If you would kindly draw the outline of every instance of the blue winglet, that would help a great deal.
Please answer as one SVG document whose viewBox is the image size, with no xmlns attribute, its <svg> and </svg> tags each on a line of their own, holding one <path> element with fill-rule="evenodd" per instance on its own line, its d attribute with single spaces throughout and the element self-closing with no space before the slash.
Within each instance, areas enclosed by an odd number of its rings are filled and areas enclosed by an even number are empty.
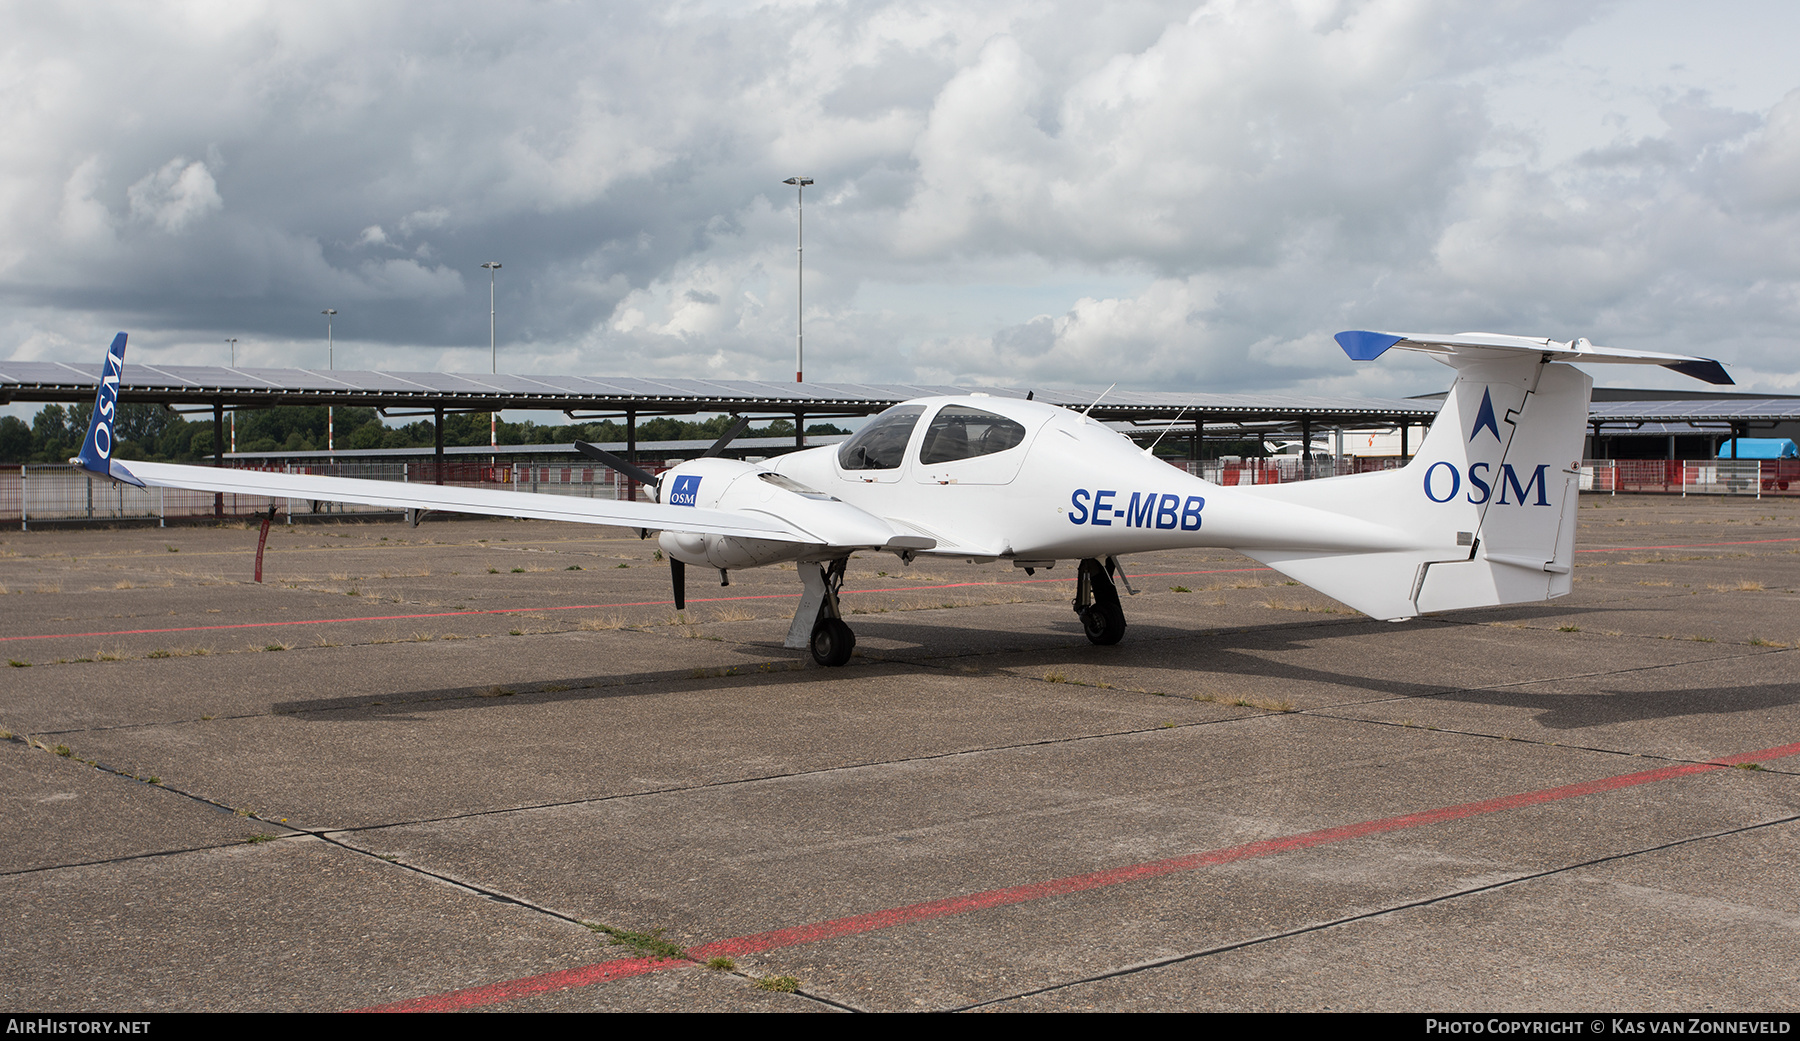
<svg viewBox="0 0 1800 1041">
<path fill-rule="evenodd" d="M 1714 385 L 1736 385 L 1734 381 L 1718 361 L 1709 358 L 1669 363 L 1663 366 L 1667 368 Z"/>
<path fill-rule="evenodd" d="M 121 464 L 111 459 L 114 443 L 113 428 L 117 418 L 119 386 L 121 382 L 127 334 L 121 331 L 114 339 L 104 362 L 88 431 L 81 452 L 71 462 L 88 472 L 143 487 L 144 483 Z"/>
<path fill-rule="evenodd" d="M 1336 334 L 1335 338 L 1351 360 L 1361 361 L 1373 360 L 1404 338 L 1393 334 L 1367 331 L 1344 331 Z"/>
</svg>

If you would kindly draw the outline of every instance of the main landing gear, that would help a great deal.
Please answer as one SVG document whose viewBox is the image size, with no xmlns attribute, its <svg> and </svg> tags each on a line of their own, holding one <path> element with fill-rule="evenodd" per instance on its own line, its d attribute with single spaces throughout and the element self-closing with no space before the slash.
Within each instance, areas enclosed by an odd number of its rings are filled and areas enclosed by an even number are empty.
<svg viewBox="0 0 1800 1041">
<path fill-rule="evenodd" d="M 817 664 L 834 667 L 847 664 L 855 645 L 854 633 L 840 616 L 838 597 L 848 559 L 844 557 L 831 561 L 827 567 L 817 562 L 800 562 L 797 566 L 803 585 L 803 594 L 784 644 L 791 649 L 808 648 Z"/>
<path fill-rule="evenodd" d="M 1105 563 L 1093 558 L 1083 559 L 1080 564 L 1073 608 L 1081 620 L 1088 639 L 1096 645 L 1113 645 L 1121 640 L 1125 632 L 1126 622 L 1112 575 L 1117 569 L 1116 561 L 1109 557 Z"/>
</svg>

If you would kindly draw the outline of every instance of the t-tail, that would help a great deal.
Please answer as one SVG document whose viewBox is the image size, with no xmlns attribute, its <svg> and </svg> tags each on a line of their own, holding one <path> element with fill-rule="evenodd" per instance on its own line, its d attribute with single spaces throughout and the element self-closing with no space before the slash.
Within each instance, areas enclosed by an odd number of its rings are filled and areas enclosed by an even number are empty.
<svg viewBox="0 0 1800 1041">
<path fill-rule="evenodd" d="M 1393 348 L 1429 353 L 1457 370 L 1456 379 L 1416 456 L 1402 469 L 1293 484 L 1250 488 L 1246 492 L 1396 529 L 1410 548 L 1363 553 L 1247 548 L 1246 554 L 1373 617 L 1398 620 L 1429 612 L 1546 600 L 1568 594 L 1571 588 L 1580 470 L 1592 380 L 1569 362 L 1658 364 L 1713 383 L 1731 383 L 1719 362 L 1710 359 L 1595 347 L 1583 339 L 1566 342 L 1478 333 L 1447 335 L 1344 332 L 1336 338 L 1353 359 L 1370 360 Z"/>
<path fill-rule="evenodd" d="M 92 474 L 107 477 L 141 487 L 145 484 L 112 457 L 115 444 L 114 432 L 118 416 L 119 399 L 127 337 L 126 332 L 119 332 L 114 339 L 103 363 L 90 423 L 80 454 L 69 461 Z"/>
</svg>

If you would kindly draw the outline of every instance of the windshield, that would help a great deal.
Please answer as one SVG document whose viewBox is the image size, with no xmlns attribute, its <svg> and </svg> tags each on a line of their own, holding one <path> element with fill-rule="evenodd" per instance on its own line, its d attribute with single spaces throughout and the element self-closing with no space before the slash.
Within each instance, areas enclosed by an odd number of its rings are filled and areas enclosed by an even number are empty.
<svg viewBox="0 0 1800 1041">
<path fill-rule="evenodd" d="M 882 470 L 898 468 L 903 462 L 905 450 L 913 429 L 925 409 L 921 405 L 899 405 L 884 411 L 841 447 L 838 456 L 840 466 L 846 470 Z"/>
</svg>

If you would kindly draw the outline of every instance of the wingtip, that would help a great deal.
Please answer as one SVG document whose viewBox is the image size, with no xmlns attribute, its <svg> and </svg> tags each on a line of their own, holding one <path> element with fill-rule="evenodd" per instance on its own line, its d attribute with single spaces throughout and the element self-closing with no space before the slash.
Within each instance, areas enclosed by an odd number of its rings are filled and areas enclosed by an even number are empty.
<svg viewBox="0 0 1800 1041">
<path fill-rule="evenodd" d="M 71 459 L 71 463 L 89 473 L 141 487 L 145 484 L 111 456 L 114 446 L 111 418 L 115 415 L 119 389 L 122 379 L 127 334 L 121 330 L 115 337 L 104 360 L 88 429 L 80 453 Z"/>
<path fill-rule="evenodd" d="M 1721 363 L 1712 359 L 1694 359 L 1669 363 L 1663 366 L 1670 369 L 1714 385 L 1735 385 L 1735 381 L 1726 371 Z"/>
<path fill-rule="evenodd" d="M 1374 360 L 1395 344 L 1404 338 L 1390 333 L 1354 330 L 1338 332 L 1335 339 L 1351 360 L 1363 361 Z"/>
</svg>

